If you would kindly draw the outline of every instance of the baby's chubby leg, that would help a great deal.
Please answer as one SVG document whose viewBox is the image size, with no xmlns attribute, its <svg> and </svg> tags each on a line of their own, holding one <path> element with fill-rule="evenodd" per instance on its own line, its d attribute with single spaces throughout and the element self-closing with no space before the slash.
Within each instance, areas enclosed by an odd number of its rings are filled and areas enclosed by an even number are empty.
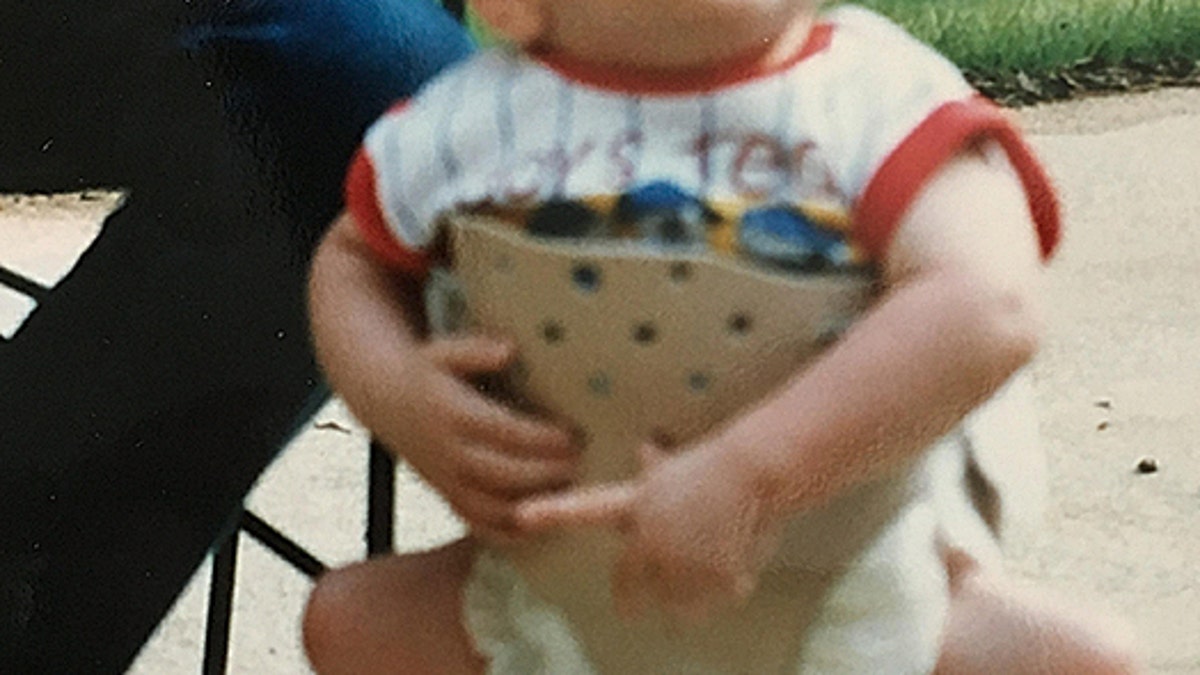
<svg viewBox="0 0 1200 675">
<path fill-rule="evenodd" d="M 1130 630 L 1118 621 L 1085 611 L 1034 588 L 1027 588 L 982 567 L 960 550 L 946 550 L 944 554 L 950 576 L 951 602 L 942 649 L 935 675 L 1131 675 L 1139 672 Z"/>
<path fill-rule="evenodd" d="M 303 621 L 304 645 L 312 667 L 322 675 L 361 675 L 405 673 L 436 675 L 461 675 L 483 673 L 486 663 L 476 651 L 462 621 L 462 591 L 475 558 L 475 542 L 467 539 L 425 553 L 377 558 L 329 572 L 320 578 L 310 597 Z"/>
</svg>

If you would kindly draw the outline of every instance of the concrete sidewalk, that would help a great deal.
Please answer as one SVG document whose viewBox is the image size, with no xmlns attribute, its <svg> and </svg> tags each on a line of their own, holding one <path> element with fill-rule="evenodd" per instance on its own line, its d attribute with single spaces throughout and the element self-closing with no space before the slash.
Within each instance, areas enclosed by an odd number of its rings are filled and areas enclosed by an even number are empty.
<svg viewBox="0 0 1200 675">
<path fill-rule="evenodd" d="M 1192 89 L 1113 99 L 1095 99 L 1033 111 L 1027 118 L 1038 148 L 1059 183 L 1067 211 L 1069 232 L 1049 278 L 1050 331 L 1037 369 L 1043 413 L 1043 431 L 1051 472 L 1051 504 L 1045 533 L 1014 564 L 1021 572 L 1073 597 L 1099 599 L 1132 621 L 1154 673 L 1200 673 L 1200 356 L 1200 306 L 1194 289 L 1200 274 L 1200 93 Z M 1134 470 L 1142 457 L 1155 458 L 1159 472 L 1141 476 Z"/>
<path fill-rule="evenodd" d="M 1153 673 L 1200 673 L 1200 355 L 1200 306 L 1190 285 L 1200 279 L 1200 89 L 1078 101 L 1021 112 L 1022 120 L 1060 187 L 1068 219 L 1067 237 L 1047 281 L 1052 312 L 1048 337 L 1036 369 L 1044 415 L 1043 428 L 1052 481 L 1047 527 L 1035 540 L 1016 542 L 1014 572 L 1062 593 L 1108 605 L 1134 623 Z M 249 507 L 335 566 L 362 558 L 367 435 L 335 404 L 317 416 L 312 429 L 297 440 L 258 485 Z M 298 621 L 310 583 L 253 542 L 243 539 L 233 627 L 231 673 L 308 673 L 299 645 Z M 208 569 L 206 564 L 130 672 L 145 675 L 199 672 Z M 455 538 L 461 530 L 447 510 L 405 471 L 398 474 L 398 539 L 403 550 L 426 547 Z M 1142 457 L 1155 457 L 1160 471 L 1142 476 L 1134 469 Z"/>
</svg>

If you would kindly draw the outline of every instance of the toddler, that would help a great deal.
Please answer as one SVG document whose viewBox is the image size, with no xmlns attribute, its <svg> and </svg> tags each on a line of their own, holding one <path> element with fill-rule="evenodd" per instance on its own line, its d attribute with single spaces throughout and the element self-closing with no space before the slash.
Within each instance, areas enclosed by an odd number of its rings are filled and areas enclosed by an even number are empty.
<svg viewBox="0 0 1200 675">
<path fill-rule="evenodd" d="M 571 672 L 1130 672 L 1131 658 L 1116 636 L 1052 603 L 1012 589 L 996 574 L 987 477 L 972 449 L 974 424 L 1014 394 L 1006 385 L 1033 356 L 1038 339 L 1037 276 L 1060 235 L 1055 198 L 1038 163 L 1001 113 L 975 96 L 952 66 L 881 17 L 851 6 L 820 14 L 815 0 L 477 0 L 476 12 L 519 47 L 489 51 L 444 75 L 371 128 L 347 179 L 347 214 L 335 224 L 314 261 L 311 302 L 316 349 L 331 382 L 362 421 L 428 479 L 471 526 L 472 538 L 426 554 L 378 560 L 332 574 L 314 591 L 305 625 L 309 655 L 319 672 Z M 805 358 L 790 367 L 737 365 L 769 386 L 705 426 L 680 418 L 681 433 L 661 434 L 631 408 L 612 429 L 596 422 L 584 439 L 569 425 L 594 411 L 542 397 L 536 414 L 499 403 L 474 386 L 477 377 L 506 371 L 517 357 L 513 343 L 483 336 L 429 336 L 422 289 L 430 268 L 465 250 L 527 251 L 519 238 L 454 225 L 465 211 L 575 242 L 605 224 L 580 211 L 574 227 L 547 226 L 537 217 L 545 204 L 590 203 L 619 222 L 631 196 L 670 192 L 698 196 L 682 222 L 659 219 L 634 233 L 671 245 L 700 243 L 740 264 L 698 267 L 738 283 L 750 265 L 834 280 L 834 295 L 851 296 L 864 275 L 884 289 L 834 344 L 796 336 Z M 590 458 L 636 447 L 641 466 L 604 471 Z M 536 284 L 515 285 L 508 292 L 514 314 L 539 301 Z M 583 266 L 571 282 L 588 292 L 602 279 Z M 709 373 L 697 372 L 688 386 L 718 390 Z M 593 376 L 590 392 L 605 397 L 615 382 Z M 543 342 L 563 338 L 553 325 L 543 325 Z M 820 321 L 797 315 L 802 330 Z"/>
</svg>

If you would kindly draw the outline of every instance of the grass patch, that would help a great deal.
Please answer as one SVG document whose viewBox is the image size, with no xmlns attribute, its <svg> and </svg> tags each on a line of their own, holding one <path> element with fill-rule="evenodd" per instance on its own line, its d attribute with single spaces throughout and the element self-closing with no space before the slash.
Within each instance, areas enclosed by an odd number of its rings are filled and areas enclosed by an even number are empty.
<svg viewBox="0 0 1200 675">
<path fill-rule="evenodd" d="M 889 16 L 954 61 L 984 93 L 1009 105 L 1069 97 L 1090 90 L 1128 90 L 1172 84 L 1200 84 L 1200 0 L 857 0 L 861 4 Z"/>
</svg>

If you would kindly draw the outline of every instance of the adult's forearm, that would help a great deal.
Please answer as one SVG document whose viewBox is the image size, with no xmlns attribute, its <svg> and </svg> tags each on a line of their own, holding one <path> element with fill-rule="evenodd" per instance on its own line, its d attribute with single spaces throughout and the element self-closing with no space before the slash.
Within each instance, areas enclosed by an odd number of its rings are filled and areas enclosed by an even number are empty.
<svg viewBox="0 0 1200 675">
<path fill-rule="evenodd" d="M 1035 353 L 1038 337 L 1037 315 L 1023 294 L 979 284 L 968 274 L 946 271 L 915 279 L 895 291 L 809 369 L 792 379 L 780 392 L 723 433 L 737 472 L 743 470 L 771 512 L 784 516 L 825 503 L 850 488 L 894 469 L 933 443 L 994 392 Z"/>
</svg>

